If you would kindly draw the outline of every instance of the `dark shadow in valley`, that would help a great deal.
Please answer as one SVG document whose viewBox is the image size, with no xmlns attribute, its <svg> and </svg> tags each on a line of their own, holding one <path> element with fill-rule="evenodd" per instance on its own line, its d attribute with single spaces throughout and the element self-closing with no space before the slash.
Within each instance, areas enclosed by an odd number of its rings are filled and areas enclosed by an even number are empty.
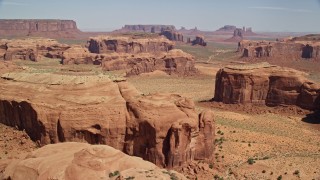
<svg viewBox="0 0 320 180">
<path fill-rule="evenodd" d="M 308 114 L 307 113 L 306 117 L 302 118 L 302 121 L 307 123 L 314 124 L 319 124 L 320 126 L 320 110 L 316 111 L 312 112 L 314 113 Z"/>
</svg>

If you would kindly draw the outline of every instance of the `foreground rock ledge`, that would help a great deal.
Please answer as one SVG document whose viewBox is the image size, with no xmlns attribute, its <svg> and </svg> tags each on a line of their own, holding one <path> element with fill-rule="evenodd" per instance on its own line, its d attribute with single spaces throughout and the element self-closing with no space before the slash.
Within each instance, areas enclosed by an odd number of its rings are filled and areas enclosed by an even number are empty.
<svg viewBox="0 0 320 180">
<path fill-rule="evenodd" d="M 313 110 L 320 109 L 320 85 L 310 81 L 304 77 L 304 73 L 293 69 L 274 66 L 267 63 L 261 63 L 259 64 L 233 66 L 229 66 L 219 70 L 216 76 L 215 92 L 214 99 L 216 101 L 228 104 L 244 104 L 248 103 L 257 104 L 263 104 L 271 106 L 284 105 L 296 105 L 306 109 Z"/>
<path fill-rule="evenodd" d="M 106 76 L 102 75 L 94 76 L 76 76 L 45 73 L 20 73 L 3 74 L 0 85 L 0 122 L 7 125 L 24 129 L 33 140 L 38 142 L 42 145 L 67 141 L 86 142 L 93 144 L 107 144 L 128 154 L 141 157 L 162 167 L 175 167 L 192 160 L 210 159 L 213 153 L 214 127 L 213 113 L 209 111 L 202 112 L 201 115 L 196 114 L 193 101 L 175 94 L 164 94 L 142 95 L 133 87 L 125 82 L 115 83 Z"/>
<path fill-rule="evenodd" d="M 152 163 L 142 160 L 141 158 L 129 156 L 118 150 L 106 145 L 92 145 L 85 143 L 80 143 L 70 142 L 68 143 L 63 143 L 47 145 L 30 153 L 23 159 L 14 159 L 0 160 L 0 179 L 12 179 L 16 180 L 35 179 L 63 179 L 67 180 L 88 179 L 96 180 L 101 179 L 110 179 L 114 178 L 125 179 L 131 177 L 135 179 L 169 179 L 173 177 L 176 179 L 186 179 L 184 176 L 174 171 L 168 171 L 164 169 L 161 169 Z"/>
</svg>

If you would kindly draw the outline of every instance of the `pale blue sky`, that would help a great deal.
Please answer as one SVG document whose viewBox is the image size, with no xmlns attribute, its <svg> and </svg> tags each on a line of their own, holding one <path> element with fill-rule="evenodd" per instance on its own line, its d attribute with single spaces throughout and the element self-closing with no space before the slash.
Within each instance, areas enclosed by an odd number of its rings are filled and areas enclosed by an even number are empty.
<svg viewBox="0 0 320 180">
<path fill-rule="evenodd" d="M 81 30 L 111 30 L 120 28 L 126 24 L 171 24 L 179 28 L 184 25 L 187 28 L 192 28 L 196 26 L 202 30 L 215 30 L 224 25 L 230 24 L 241 27 L 244 25 L 252 28 L 256 31 L 280 31 L 303 32 L 320 32 L 320 0 L 0 0 L 0 19 L 72 19 L 76 21 L 78 26 Z"/>
</svg>

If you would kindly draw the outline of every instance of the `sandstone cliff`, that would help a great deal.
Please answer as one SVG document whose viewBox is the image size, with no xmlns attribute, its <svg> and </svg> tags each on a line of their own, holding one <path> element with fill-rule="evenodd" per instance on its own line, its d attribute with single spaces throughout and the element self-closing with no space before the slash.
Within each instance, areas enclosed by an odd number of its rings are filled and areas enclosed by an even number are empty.
<svg viewBox="0 0 320 180">
<path fill-rule="evenodd" d="M 320 42 L 296 41 L 290 41 L 292 40 L 284 41 L 252 41 L 244 40 L 239 43 L 238 48 L 238 52 L 242 53 L 242 57 L 254 58 L 267 57 L 284 58 L 288 59 L 295 60 L 302 58 L 309 59 L 315 59 L 320 60 Z"/>
<path fill-rule="evenodd" d="M 316 109 L 320 109 L 320 86 L 306 79 L 303 73 L 292 69 L 269 65 L 268 63 L 261 63 L 263 64 L 258 64 L 239 66 L 232 66 L 226 67 L 218 71 L 216 78 L 215 91 L 214 100 L 219 102 L 237 104 L 235 103 L 244 104 L 248 103 L 257 104 L 263 104 L 271 106 L 284 105 L 296 105 L 306 109 L 314 110 Z"/>
<path fill-rule="evenodd" d="M 118 53 L 135 53 L 133 54 L 140 53 L 148 52 L 152 53 L 161 52 L 166 52 L 172 49 L 174 44 L 172 42 L 165 38 L 160 36 L 161 37 L 149 37 L 143 38 L 127 36 L 99 36 L 97 37 L 93 37 L 88 40 L 88 48 L 91 53 L 97 53 L 97 54 L 117 52 Z"/>
<path fill-rule="evenodd" d="M 97 64 L 101 63 L 103 69 L 108 71 L 115 70 L 126 69 L 128 76 L 142 74 L 140 73 L 152 72 L 156 70 L 161 70 L 167 72 L 168 74 L 189 75 L 197 74 L 194 57 L 180 50 L 173 49 L 174 43 L 162 36 L 157 36 L 146 38 L 125 36 L 119 37 L 101 36 L 99 37 L 91 38 L 88 42 L 87 46 L 91 54 L 87 55 L 85 62 L 89 59 Z M 63 63 L 68 64 L 74 62 L 69 60 L 71 58 L 63 58 Z M 76 55 L 73 59 L 77 59 L 77 53 Z"/>
<path fill-rule="evenodd" d="M 30 179 L 63 179 L 67 180 L 88 179 L 96 180 L 105 179 L 169 179 L 174 178 L 178 180 L 182 180 L 186 179 L 183 175 L 173 171 L 169 171 L 165 169 L 161 169 L 152 163 L 145 161 L 140 158 L 127 155 L 118 150 L 106 145 L 92 145 L 85 143 L 63 143 L 48 145 L 36 150 L 32 152 L 24 159 L 16 159 L 0 160 L 0 179 L 7 179 L 21 180 Z"/>
<path fill-rule="evenodd" d="M 177 32 L 172 30 L 165 30 L 161 32 L 160 35 L 162 35 L 166 37 L 168 39 L 172 41 L 178 41 L 183 42 L 184 40 L 183 41 L 183 37 L 182 33 Z"/>
<path fill-rule="evenodd" d="M 81 31 L 77 29 L 77 27 L 76 22 L 72 20 L 65 20 L 47 19 L 49 20 L 41 19 L 0 19 L 0 34 L 3 36 L 28 36 L 61 37 L 75 37 Z"/>
<path fill-rule="evenodd" d="M 63 51 L 67 50 L 70 46 L 65 44 L 61 44 L 59 43 L 55 40 L 51 39 L 37 38 L 32 38 L 34 39 L 18 39 L 8 40 L 4 39 L 0 40 L 0 58 L 7 60 L 17 59 L 26 60 L 36 61 L 40 59 L 42 58 L 40 57 L 57 58 L 61 58 L 62 56 Z"/>
<path fill-rule="evenodd" d="M 199 118 L 195 111 L 195 107 L 192 101 L 179 95 L 165 94 L 141 95 L 136 89 L 125 82 L 115 83 L 103 75 L 81 76 L 62 75 L 46 73 L 19 73 L 3 74 L 0 85 L 0 122 L 26 131 L 32 140 L 42 145 L 53 143 L 72 141 L 79 142 L 87 142 L 93 144 L 106 144 L 130 155 L 138 156 L 155 164 L 162 167 L 174 167 L 195 159 L 210 159 L 213 152 L 214 131 L 215 127 L 212 112 L 203 112 Z M 15 89 L 19 89 L 21 93 L 16 93 Z"/>
</svg>

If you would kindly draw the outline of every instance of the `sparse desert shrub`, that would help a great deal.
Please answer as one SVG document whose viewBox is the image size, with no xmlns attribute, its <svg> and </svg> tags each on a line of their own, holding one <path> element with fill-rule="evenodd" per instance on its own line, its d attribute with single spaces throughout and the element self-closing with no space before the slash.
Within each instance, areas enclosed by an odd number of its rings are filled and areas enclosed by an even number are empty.
<svg viewBox="0 0 320 180">
<path fill-rule="evenodd" d="M 136 178 L 133 176 L 128 176 L 130 177 L 126 177 L 125 180 L 131 180 Z M 150 177 L 151 177 L 151 176 L 150 175 Z"/>
<path fill-rule="evenodd" d="M 253 158 L 249 158 L 247 161 L 249 165 L 250 164 L 251 165 L 255 163 L 255 160 Z"/>
<path fill-rule="evenodd" d="M 277 177 L 277 180 L 282 180 L 282 175 L 281 175 Z"/>
<path fill-rule="evenodd" d="M 115 172 L 110 172 L 109 175 L 110 178 L 113 177 L 120 175 L 120 172 L 118 171 L 113 171 Z"/>
<path fill-rule="evenodd" d="M 295 175 L 299 175 L 300 174 L 299 170 L 295 170 L 293 174 Z"/>
<path fill-rule="evenodd" d="M 209 168 L 212 169 L 213 169 L 213 164 L 209 164 Z"/>
<path fill-rule="evenodd" d="M 266 173 L 266 170 L 262 170 L 262 173 Z"/>
</svg>

